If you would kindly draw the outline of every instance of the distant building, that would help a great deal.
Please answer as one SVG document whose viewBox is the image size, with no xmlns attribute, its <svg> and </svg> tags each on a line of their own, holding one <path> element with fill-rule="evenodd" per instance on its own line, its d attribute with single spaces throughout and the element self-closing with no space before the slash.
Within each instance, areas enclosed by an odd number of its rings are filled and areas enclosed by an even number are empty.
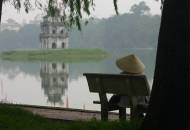
<svg viewBox="0 0 190 130">
<path fill-rule="evenodd" d="M 68 48 L 69 39 L 68 37 L 68 33 L 60 16 L 58 15 L 54 17 L 47 16 L 43 17 L 43 22 L 41 22 L 41 31 L 40 38 L 41 48 L 45 48 L 49 49 L 54 48 Z"/>
<path fill-rule="evenodd" d="M 1 23 L 0 30 L 1 31 L 8 30 L 19 31 L 22 27 L 22 25 L 18 23 L 14 20 L 13 19 L 9 19 L 5 22 L 7 23 Z"/>
</svg>

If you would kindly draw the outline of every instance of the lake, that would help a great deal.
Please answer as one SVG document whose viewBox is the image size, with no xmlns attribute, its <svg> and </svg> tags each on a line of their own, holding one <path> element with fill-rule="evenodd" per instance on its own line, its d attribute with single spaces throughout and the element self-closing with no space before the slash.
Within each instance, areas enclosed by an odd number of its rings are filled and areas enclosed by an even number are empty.
<svg viewBox="0 0 190 130">
<path fill-rule="evenodd" d="M 120 73 L 120 71 L 115 64 L 115 60 L 120 57 L 133 53 L 140 57 L 140 58 L 146 67 L 145 72 L 148 78 L 151 87 L 155 61 L 155 57 L 156 49 L 149 49 L 135 49 L 111 50 L 108 52 L 112 52 L 112 56 L 104 60 L 100 61 L 94 61 L 70 63 L 66 63 L 56 62 L 52 63 L 48 62 L 27 62 L 5 61 L 0 61 L 0 101 L 3 102 L 22 104 L 36 105 L 45 106 L 59 107 L 72 108 L 94 110 L 100 110 L 100 106 L 92 103 L 93 101 L 99 99 L 98 95 L 89 92 L 87 83 L 86 78 L 82 75 L 87 72 L 94 73 Z"/>
</svg>

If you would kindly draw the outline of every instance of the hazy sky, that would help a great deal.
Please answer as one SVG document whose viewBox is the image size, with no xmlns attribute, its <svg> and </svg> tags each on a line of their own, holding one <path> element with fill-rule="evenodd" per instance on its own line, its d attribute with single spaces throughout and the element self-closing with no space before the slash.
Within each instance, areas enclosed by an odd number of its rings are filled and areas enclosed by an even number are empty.
<svg viewBox="0 0 190 130">
<path fill-rule="evenodd" d="M 8 4 L 4 4 L 3 9 L 2 22 L 6 22 L 7 19 L 11 18 L 15 20 L 20 23 L 27 22 L 34 19 L 34 17 L 40 14 L 42 14 L 41 11 L 36 9 L 37 10 L 32 11 L 31 10 L 29 14 L 26 14 L 22 8 L 20 12 L 19 12 L 14 9 L 12 5 L 11 7 L 10 4 L 6 3 Z M 155 0 L 118 0 L 118 4 L 119 12 L 120 14 L 128 12 L 130 8 L 133 4 L 136 4 L 142 1 L 145 1 L 147 5 L 151 8 L 151 13 L 154 14 L 160 14 L 160 2 L 156 2 Z M 113 0 L 94 0 L 96 5 L 95 10 L 92 14 L 92 16 L 100 18 L 104 18 L 109 17 L 115 15 L 114 7 L 113 4 Z M 46 0 L 42 0 L 40 1 L 44 1 Z"/>
</svg>

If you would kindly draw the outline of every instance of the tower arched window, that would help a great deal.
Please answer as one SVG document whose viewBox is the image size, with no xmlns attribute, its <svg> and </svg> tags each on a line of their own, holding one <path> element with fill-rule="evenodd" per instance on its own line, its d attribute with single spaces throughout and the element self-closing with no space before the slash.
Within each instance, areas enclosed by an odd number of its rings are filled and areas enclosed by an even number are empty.
<svg viewBox="0 0 190 130">
<path fill-rule="evenodd" d="M 62 48 L 65 48 L 65 42 L 62 42 Z"/>
<path fill-rule="evenodd" d="M 58 68 L 57 67 L 56 63 L 52 63 L 52 68 L 54 69 Z"/>
<path fill-rule="evenodd" d="M 53 83 L 57 83 L 57 80 L 54 76 L 53 79 Z"/>
<path fill-rule="evenodd" d="M 65 69 L 65 64 L 63 62 L 62 67 L 62 69 Z"/>
<path fill-rule="evenodd" d="M 65 80 L 65 78 L 63 77 L 61 77 L 61 81 L 64 82 Z"/>
<path fill-rule="evenodd" d="M 56 32 L 55 28 L 54 30 L 53 28 L 52 33 L 55 34 Z"/>
<path fill-rule="evenodd" d="M 52 43 L 52 48 L 57 48 L 57 47 L 56 43 Z"/>
<path fill-rule="evenodd" d="M 62 34 L 64 33 L 63 29 L 59 32 Z"/>
</svg>

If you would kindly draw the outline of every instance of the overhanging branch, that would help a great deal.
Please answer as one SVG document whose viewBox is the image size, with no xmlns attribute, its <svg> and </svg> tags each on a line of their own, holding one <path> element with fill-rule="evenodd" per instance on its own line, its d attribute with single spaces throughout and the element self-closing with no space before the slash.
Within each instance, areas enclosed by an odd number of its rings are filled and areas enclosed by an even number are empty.
<svg viewBox="0 0 190 130">
<path fill-rule="evenodd" d="M 1 23 L 2 12 L 3 0 L 0 0 L 0 21 Z"/>
</svg>

